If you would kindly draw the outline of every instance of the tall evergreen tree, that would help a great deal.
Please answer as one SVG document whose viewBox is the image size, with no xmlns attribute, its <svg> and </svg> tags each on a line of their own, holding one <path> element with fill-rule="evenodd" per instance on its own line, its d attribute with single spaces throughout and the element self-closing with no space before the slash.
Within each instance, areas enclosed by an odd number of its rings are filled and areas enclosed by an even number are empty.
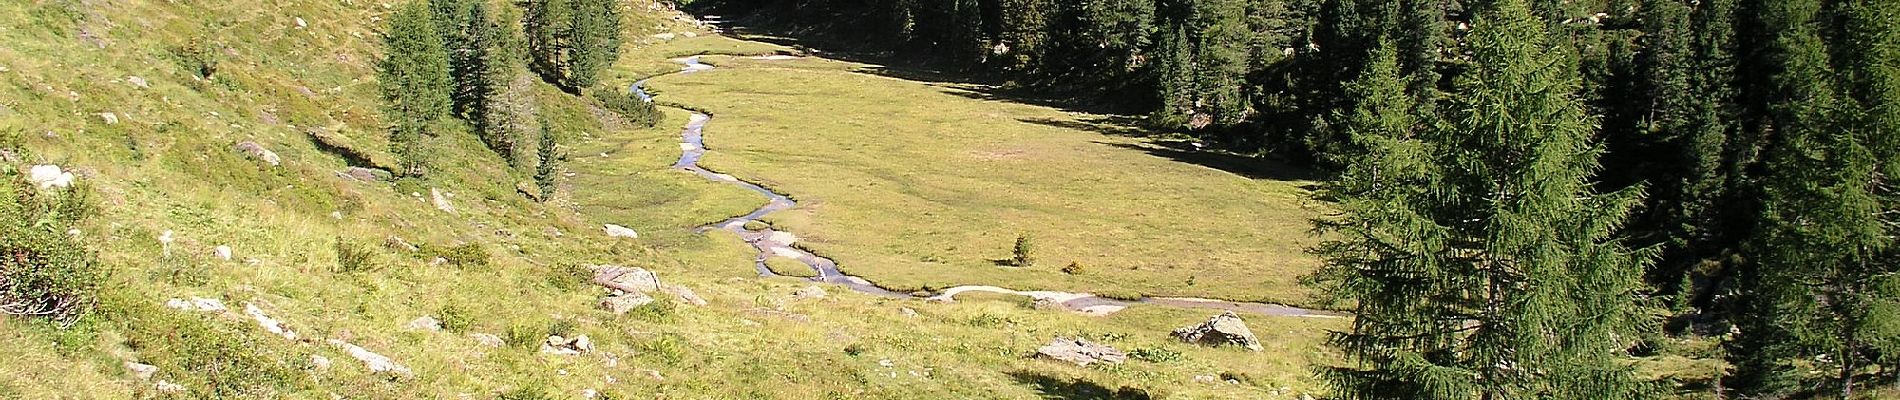
<svg viewBox="0 0 1900 400">
<path fill-rule="evenodd" d="M 1623 399 L 1648 397 L 1650 389 L 1633 378 L 1623 356 L 1644 319 L 1634 294 L 1652 251 L 1628 249 L 1613 234 L 1641 196 L 1635 191 L 1595 194 L 1591 183 L 1600 150 L 1590 142 L 1592 129 L 1576 94 L 1580 87 L 1571 59 L 1553 49 L 1546 34 L 1521 0 L 1498 0 L 1481 10 L 1468 44 L 1475 69 L 1460 76 L 1446 126 L 1423 137 L 1429 151 L 1407 171 L 1435 170 L 1423 179 L 1362 195 L 1345 196 L 1347 229 L 1323 223 L 1320 228 L 1341 235 L 1316 249 L 1325 262 L 1317 277 L 1328 293 L 1356 303 L 1354 330 L 1336 335 L 1331 342 L 1348 354 L 1351 365 L 1324 374 L 1341 397 L 1349 399 L 1469 399 L 1476 398 Z M 1385 198 L 1383 205 L 1351 205 L 1363 198 Z"/>
<path fill-rule="evenodd" d="M 1165 128 L 1178 128 L 1187 126 L 1189 117 L 1194 111 L 1194 62 L 1187 43 L 1185 28 L 1175 25 L 1163 28 L 1161 37 L 1157 41 L 1157 48 L 1155 52 L 1156 66 L 1152 69 L 1157 87 L 1156 91 L 1159 98 L 1159 107 L 1150 116 L 1151 123 Z"/>
<path fill-rule="evenodd" d="M 574 7 L 571 37 L 567 40 L 570 64 L 567 68 L 569 72 L 567 86 L 574 89 L 589 87 L 598 82 L 599 75 L 618 59 L 623 37 L 621 30 L 621 7 L 617 0 L 571 0 Z"/>
<path fill-rule="evenodd" d="M 524 22 L 529 52 L 533 59 L 530 64 L 544 79 L 572 93 L 580 93 L 581 89 L 594 85 L 603 71 L 617 59 L 622 41 L 620 7 L 615 0 L 529 0 L 526 5 L 527 11 Z"/>
<path fill-rule="evenodd" d="M 403 175 L 421 175 L 426 171 L 429 141 L 436 133 L 437 122 L 450 114 L 452 103 L 449 93 L 451 87 L 447 57 L 428 8 L 418 2 L 400 7 L 390 18 L 384 34 L 384 58 L 377 63 L 378 80 L 385 106 L 385 117 L 393 119 L 390 141 L 391 149 L 400 161 Z"/>
<path fill-rule="evenodd" d="M 1250 105 L 1244 91 L 1250 58 L 1246 48 L 1253 38 L 1246 22 L 1246 0 L 1201 0 L 1193 3 L 1192 29 L 1194 52 L 1194 74 L 1197 111 L 1208 115 L 1212 126 L 1225 128 L 1240 125 L 1248 115 Z"/>
</svg>

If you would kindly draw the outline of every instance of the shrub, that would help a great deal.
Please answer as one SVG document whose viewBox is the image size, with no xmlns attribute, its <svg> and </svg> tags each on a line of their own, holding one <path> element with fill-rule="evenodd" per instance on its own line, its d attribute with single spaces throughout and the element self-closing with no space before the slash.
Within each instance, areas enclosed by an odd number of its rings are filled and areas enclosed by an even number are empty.
<svg viewBox="0 0 1900 400">
<path fill-rule="evenodd" d="M 592 94 L 602 107 L 615 113 L 625 118 L 634 125 L 645 127 L 652 127 L 657 124 L 661 116 L 660 110 L 653 103 L 640 98 L 635 94 L 614 89 L 600 88 L 595 90 Z"/>
<path fill-rule="evenodd" d="M 1182 359 L 1182 353 L 1178 351 L 1157 347 L 1140 348 L 1130 352 L 1129 356 L 1134 359 L 1144 361 L 1156 363 L 1161 363 L 1177 361 Z"/>
<path fill-rule="evenodd" d="M 63 189 L 42 190 L 29 183 L 11 166 L 0 167 L 0 220 L 0 314 L 45 317 L 58 322 L 63 327 L 69 326 L 92 308 L 96 301 L 97 282 L 103 279 L 95 254 L 66 233 L 73 224 L 95 212 L 95 207 L 88 189 L 83 184 Z"/>
<path fill-rule="evenodd" d="M 500 394 L 498 400 L 552 400 L 556 398 L 549 394 L 544 383 L 537 382 L 518 387 Z"/>
<path fill-rule="evenodd" d="M 1077 261 L 1073 261 L 1060 270 L 1066 274 L 1075 275 L 1082 274 L 1085 270 L 1085 266 Z"/>
<path fill-rule="evenodd" d="M 246 332 L 256 332 L 239 322 L 225 321 L 208 315 L 180 313 L 148 306 L 120 311 L 121 316 L 128 319 L 127 345 L 139 355 L 140 361 L 158 366 L 166 379 L 187 386 L 189 393 L 206 398 L 278 398 L 304 385 L 307 355 L 296 354 L 279 344 L 275 337 L 263 337 Z"/>
<path fill-rule="evenodd" d="M 1014 244 L 1012 263 L 1018 267 L 1030 267 L 1034 265 L 1035 261 L 1035 254 L 1034 241 L 1031 235 L 1025 233 L 1018 236 Z"/>
<path fill-rule="evenodd" d="M 564 290 L 574 290 L 591 281 L 593 277 L 593 270 L 587 266 L 576 264 L 559 264 L 550 267 L 547 276 L 547 280 L 551 287 Z"/>
<path fill-rule="evenodd" d="M 177 64 L 182 68 L 200 78 L 210 79 L 218 72 L 219 53 L 214 44 L 209 43 L 207 39 L 200 37 L 192 39 L 183 45 L 171 49 L 172 56 Z"/>
<path fill-rule="evenodd" d="M 473 319 L 469 314 L 467 310 L 455 304 L 451 304 L 443 307 L 437 312 L 439 320 L 443 329 L 453 333 L 463 333 L 472 325 Z"/>
<path fill-rule="evenodd" d="M 678 308 L 677 304 L 669 298 L 660 297 L 656 297 L 652 303 L 634 308 L 627 315 L 644 321 L 665 323 L 673 320 Z"/>
<path fill-rule="evenodd" d="M 483 246 L 477 243 L 466 243 L 447 247 L 428 246 L 425 253 L 431 256 L 446 259 L 448 264 L 461 268 L 487 266 L 490 262 L 490 255 Z"/>
<path fill-rule="evenodd" d="M 373 250 L 367 247 L 339 237 L 334 245 L 338 267 L 337 272 L 348 273 L 371 271 L 378 268 Z"/>
<path fill-rule="evenodd" d="M 547 339 L 547 333 L 544 327 L 536 327 L 532 325 L 522 323 L 518 323 L 509 326 L 502 336 L 504 343 L 511 347 L 532 351 Z"/>
</svg>

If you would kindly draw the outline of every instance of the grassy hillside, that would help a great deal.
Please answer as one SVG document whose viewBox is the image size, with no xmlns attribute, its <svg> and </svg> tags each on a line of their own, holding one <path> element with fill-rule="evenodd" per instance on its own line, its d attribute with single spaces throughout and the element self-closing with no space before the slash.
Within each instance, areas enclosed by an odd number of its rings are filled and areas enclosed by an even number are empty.
<svg viewBox="0 0 1900 400">
<path fill-rule="evenodd" d="M 1138 307 L 1103 319 L 1031 309 L 1011 300 L 936 304 L 839 293 L 817 300 L 792 297 L 806 282 L 756 279 L 750 250 L 733 236 L 693 236 L 688 228 L 756 207 L 752 195 L 669 170 L 683 113 L 673 112 L 655 129 L 631 128 L 578 99 L 536 82 L 530 90 L 541 114 L 553 121 L 570 157 L 560 194 L 544 205 L 514 193 L 526 176 L 465 133 L 443 135 L 429 179 L 365 183 L 336 174 L 352 164 L 388 165 L 387 145 L 370 67 L 378 56 L 378 22 L 392 7 L 369 1 L 260 2 L 27 0 L 0 4 L 0 131 L 21 157 L 8 170 L 49 163 L 71 170 L 97 197 L 99 213 L 77 225 L 78 239 L 103 261 L 97 308 L 68 328 L 38 318 L 0 317 L 0 398 L 574 398 L 587 388 L 624 398 L 1051 398 L 1128 387 L 1166 398 L 1290 398 L 1313 389 L 1307 365 L 1331 359 L 1316 347 L 1321 330 L 1343 326 L 1336 320 L 1251 317 L 1268 351 L 1205 348 L 1173 342 L 1165 332 L 1206 319 L 1208 312 Z M 676 68 L 666 58 L 697 53 L 758 54 L 774 47 L 712 36 L 641 0 L 630 3 L 629 43 L 612 85 Z M 606 290 L 582 283 L 581 265 L 639 265 L 695 290 L 711 304 L 698 307 L 666 301 L 618 317 L 595 307 Z M 727 109 L 714 124 L 717 132 L 762 132 L 741 124 L 782 124 L 768 115 L 747 123 L 744 109 L 778 112 L 702 86 L 719 75 L 662 78 L 664 100 Z M 1160 355 L 1116 367 L 1083 368 L 1025 357 L 1057 335 L 1083 335 L 1120 348 Z M 714 134 L 714 164 L 755 178 L 807 179 L 737 162 L 746 136 Z M 1196 170 L 1163 166 L 1133 150 L 1116 150 L 1075 169 L 1140 165 L 1127 174 Z M 543 355 L 532 347 L 549 333 L 591 336 L 598 350 L 581 356 Z M 332 339 L 387 356 L 411 374 L 372 373 Z M 1001 256 L 1004 233 L 986 230 L 953 260 Z M 864 223 L 848 215 L 792 214 L 779 222 L 826 238 L 822 220 Z M 167 308 L 167 299 L 216 298 L 234 311 L 226 315 Z M 862 82 L 829 63 L 785 79 Z M 1060 131 L 1025 147 L 1059 150 L 1079 145 L 1082 132 Z M 233 149 L 242 141 L 253 141 L 281 156 L 281 166 L 260 163 Z M 295 341 L 269 332 L 243 310 L 249 305 L 296 333 Z M 448 332 L 413 331 L 404 325 L 423 315 L 451 322 Z M 640 240 L 608 239 L 600 223 L 623 224 L 643 232 Z M 821 208 L 840 211 L 845 200 L 810 186 Z M 984 102 L 922 94 L 945 106 L 1000 107 Z M 1064 259 L 1075 244 L 1051 239 L 1049 260 Z M 133 375 L 125 361 L 159 367 L 149 381 Z M 774 90 L 829 90 L 834 84 L 800 83 Z M 475 332 L 510 339 L 503 347 L 484 346 Z M 651 34 L 692 31 L 698 37 L 661 41 Z M 441 192 L 454 211 L 433 206 L 431 189 Z M 392 236 L 420 246 L 418 252 L 390 244 Z M 179 384 L 184 392 L 160 392 L 157 381 Z M 217 245 L 232 249 L 231 261 L 214 256 Z M 1212 183 L 1234 177 L 1193 171 Z M 1160 282 L 1182 279 L 1156 267 Z M 1207 245 L 1210 251 L 1257 235 Z"/>
</svg>

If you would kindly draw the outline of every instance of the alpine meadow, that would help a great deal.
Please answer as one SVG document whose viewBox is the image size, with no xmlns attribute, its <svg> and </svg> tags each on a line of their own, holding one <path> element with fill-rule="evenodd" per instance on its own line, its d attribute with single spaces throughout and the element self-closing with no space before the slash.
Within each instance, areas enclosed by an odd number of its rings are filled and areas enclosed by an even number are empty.
<svg viewBox="0 0 1900 400">
<path fill-rule="evenodd" d="M 1900 0 L 13 0 L 0 3 L 0 399 L 1240 399 L 1335 400 L 1678 399 L 1701 400 L 1900 399 L 1900 110 Z"/>
</svg>

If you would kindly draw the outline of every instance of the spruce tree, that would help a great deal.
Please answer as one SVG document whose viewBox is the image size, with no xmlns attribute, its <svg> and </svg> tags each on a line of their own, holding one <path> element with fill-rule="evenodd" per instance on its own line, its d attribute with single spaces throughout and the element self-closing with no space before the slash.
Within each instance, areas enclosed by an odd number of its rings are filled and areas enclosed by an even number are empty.
<svg viewBox="0 0 1900 400">
<path fill-rule="evenodd" d="M 1170 129 L 1186 127 L 1190 116 L 1194 113 L 1194 64 L 1192 55 L 1188 49 L 1187 36 L 1184 28 L 1177 25 L 1165 28 L 1157 41 L 1158 48 L 1155 52 L 1155 65 L 1152 69 L 1156 86 L 1156 94 L 1159 99 L 1159 105 L 1149 118 L 1151 124 Z"/>
<path fill-rule="evenodd" d="M 385 117 L 393 120 L 390 139 L 391 150 L 401 162 L 401 174 L 415 176 L 425 173 L 429 140 L 434 136 L 437 122 L 450 114 L 452 104 L 449 93 L 451 87 L 448 62 L 429 10 L 419 2 L 400 7 L 390 18 L 384 34 L 384 58 L 377 63 L 378 82 L 385 105 Z"/>
<path fill-rule="evenodd" d="M 619 3 L 615 0 L 572 0 L 574 7 L 570 43 L 566 51 L 570 52 L 566 86 L 573 90 L 592 86 L 598 82 L 599 75 L 614 63 L 618 58 L 623 39 Z"/>
<path fill-rule="evenodd" d="M 1245 48 L 1253 36 L 1246 22 L 1246 2 L 1242 0 L 1202 0 L 1194 3 L 1192 25 L 1195 92 L 1197 108 L 1211 117 L 1212 127 L 1230 127 L 1240 124 L 1249 115 L 1249 103 L 1244 91 L 1249 64 L 1249 55 Z"/>
<path fill-rule="evenodd" d="M 1571 59 L 1552 47 L 1549 37 L 1521 0 L 1499 0 L 1481 9 L 1469 42 L 1474 69 L 1459 76 L 1444 127 L 1424 132 L 1419 144 L 1370 147 L 1386 164 L 1387 174 L 1351 174 L 1347 177 L 1388 185 L 1341 192 L 1344 215 L 1320 224 L 1321 229 L 1339 236 L 1315 249 L 1325 264 L 1315 277 L 1328 294 L 1356 304 L 1353 331 L 1336 334 L 1330 342 L 1348 355 L 1349 365 L 1323 372 L 1339 397 L 1349 399 L 1471 399 L 1475 398 L 1622 399 L 1649 397 L 1650 387 L 1633 379 L 1624 352 L 1646 319 L 1635 299 L 1641 272 L 1653 251 L 1626 248 L 1613 234 L 1641 197 L 1634 189 L 1600 195 L 1591 189 L 1600 150 L 1591 143 L 1592 127 L 1576 94 L 1580 87 Z M 1395 73 L 1378 72 L 1387 87 L 1397 87 Z M 1392 61 L 1379 61 L 1369 70 L 1385 70 Z"/>
<path fill-rule="evenodd" d="M 539 121 L 539 128 L 537 138 L 537 161 L 534 178 L 543 200 L 550 199 L 557 193 L 557 178 L 560 156 L 558 149 L 558 143 L 548 122 L 544 119 Z"/>
<path fill-rule="evenodd" d="M 470 124 L 491 147 L 495 147 L 489 114 L 490 104 L 506 80 L 507 60 L 498 56 L 503 39 L 502 28 L 490 14 L 487 4 L 483 1 L 449 0 L 433 0 L 432 6 L 444 3 L 460 8 L 446 12 L 457 17 L 448 20 L 438 19 L 437 25 L 450 25 L 444 30 L 457 40 L 445 40 L 454 87 L 452 91 L 454 114 Z M 446 11 L 437 7 L 435 15 L 440 16 Z"/>
</svg>

